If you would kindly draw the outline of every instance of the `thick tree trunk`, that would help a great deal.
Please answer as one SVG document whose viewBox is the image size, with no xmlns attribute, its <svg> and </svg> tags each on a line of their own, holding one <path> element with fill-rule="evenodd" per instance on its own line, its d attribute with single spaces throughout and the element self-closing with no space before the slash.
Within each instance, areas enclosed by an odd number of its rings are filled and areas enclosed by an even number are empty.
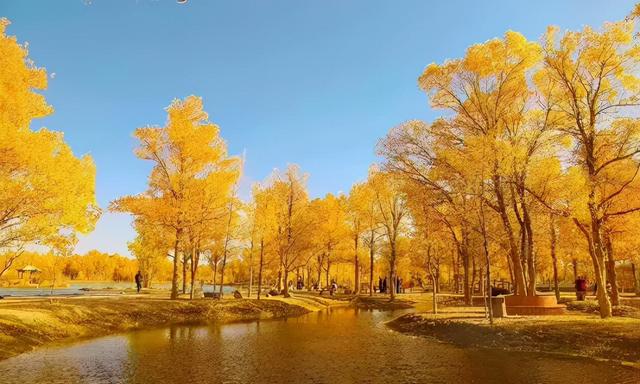
<svg viewBox="0 0 640 384">
<path fill-rule="evenodd" d="M 574 222 L 583 233 L 588 244 L 589 250 L 589 254 L 592 260 L 596 282 L 598 289 L 596 293 L 600 309 L 600 317 L 605 318 L 612 317 L 612 306 L 606 291 L 606 271 L 604 251 L 602 245 L 600 224 L 594 209 L 591 209 L 591 217 L 590 230 L 584 226 L 575 218 Z"/>
<path fill-rule="evenodd" d="M 330 283 L 330 272 L 331 262 L 330 257 L 328 254 L 326 258 L 327 263 L 327 267 L 325 273 L 326 287 L 329 287 Z"/>
<path fill-rule="evenodd" d="M 318 290 L 319 289 L 321 289 L 321 284 L 322 272 L 323 266 L 322 266 L 324 258 L 325 257 L 323 257 L 318 260 L 317 273 L 317 279 L 316 281 Z"/>
<path fill-rule="evenodd" d="M 469 280 L 470 280 L 470 257 L 468 245 L 468 234 L 465 226 L 463 226 L 462 237 L 462 242 L 459 246 L 460 255 L 459 255 L 462 260 L 463 272 L 463 284 L 464 302 L 468 305 L 472 305 L 472 285 Z"/>
<path fill-rule="evenodd" d="M 617 274 L 615 268 L 615 258 L 611 236 L 606 231 L 604 235 L 604 239 L 606 249 L 607 261 L 607 280 L 611 287 L 611 292 L 610 296 L 612 306 L 619 306 L 619 294 L 617 280 Z"/>
<path fill-rule="evenodd" d="M 536 294 L 536 283 L 537 279 L 535 258 L 534 245 L 534 238 L 532 226 L 530 217 L 528 211 L 528 209 L 525 204 L 526 204 L 522 198 L 522 204 L 523 218 L 525 226 L 526 240 L 526 255 L 528 275 L 529 279 L 528 284 L 528 295 L 535 296 Z"/>
<path fill-rule="evenodd" d="M 288 298 L 289 296 L 290 298 L 289 287 L 288 279 L 289 271 L 285 266 L 283 275 L 284 277 L 284 283 L 283 296 Z"/>
<path fill-rule="evenodd" d="M 196 280 L 197 271 L 200 258 L 199 257 L 200 252 L 199 249 L 197 249 L 192 253 L 191 258 L 191 280 L 190 299 L 193 299 L 194 297 L 195 280 Z"/>
<path fill-rule="evenodd" d="M 499 214 L 507 237 L 509 247 L 509 251 L 513 266 L 514 282 L 514 293 L 517 295 L 527 295 L 527 286 L 525 280 L 521 257 L 515 240 L 513 228 L 508 214 L 506 204 L 504 198 L 504 194 L 501 183 L 501 179 L 499 175 L 493 175 L 494 187 L 494 192 L 495 192 L 498 205 Z"/>
<path fill-rule="evenodd" d="M 634 291 L 636 296 L 640 296 L 640 286 L 636 272 L 636 265 L 635 263 L 631 263 L 632 272 L 633 284 Z"/>
</svg>

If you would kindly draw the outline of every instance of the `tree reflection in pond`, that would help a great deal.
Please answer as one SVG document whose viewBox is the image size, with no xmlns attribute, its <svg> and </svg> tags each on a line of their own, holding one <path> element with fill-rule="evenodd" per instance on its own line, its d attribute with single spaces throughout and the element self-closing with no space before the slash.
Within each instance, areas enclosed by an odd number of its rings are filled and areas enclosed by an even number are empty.
<svg viewBox="0 0 640 384">
<path fill-rule="evenodd" d="M 455 382 L 496 383 L 565 383 L 569 382 L 594 383 L 636 383 L 640 380 L 639 371 L 584 359 L 561 358 L 549 355 L 458 348 L 427 339 L 403 335 L 388 330 L 383 323 L 403 313 L 360 310 L 340 308 L 284 320 L 205 326 L 176 326 L 163 329 L 141 331 L 81 342 L 66 346 L 46 348 L 0 362 L 0 382 L 8 384 L 17 383 L 274 383 L 286 382 L 307 383 L 451 383 Z"/>
</svg>

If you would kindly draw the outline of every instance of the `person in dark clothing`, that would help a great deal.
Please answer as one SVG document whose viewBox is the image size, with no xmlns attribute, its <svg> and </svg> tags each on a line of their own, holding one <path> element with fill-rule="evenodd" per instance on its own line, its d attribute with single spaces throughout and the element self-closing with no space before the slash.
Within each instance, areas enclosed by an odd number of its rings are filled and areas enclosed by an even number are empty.
<svg viewBox="0 0 640 384">
<path fill-rule="evenodd" d="M 142 283 L 143 279 L 142 275 L 140 271 L 139 270 L 135 276 L 135 281 L 137 289 L 138 294 L 139 293 L 142 287 Z"/>
<path fill-rule="evenodd" d="M 587 288 L 587 282 L 585 278 L 583 277 L 578 277 L 575 282 L 576 296 L 576 297 L 578 301 L 584 301 L 586 296 Z"/>
<path fill-rule="evenodd" d="M 383 281 L 381 277 L 379 277 L 378 288 L 378 292 L 381 293 L 383 292 Z"/>
<path fill-rule="evenodd" d="M 383 287 L 382 291 L 383 293 L 387 293 L 387 277 L 385 277 L 383 281 L 383 283 L 382 287 Z"/>
</svg>

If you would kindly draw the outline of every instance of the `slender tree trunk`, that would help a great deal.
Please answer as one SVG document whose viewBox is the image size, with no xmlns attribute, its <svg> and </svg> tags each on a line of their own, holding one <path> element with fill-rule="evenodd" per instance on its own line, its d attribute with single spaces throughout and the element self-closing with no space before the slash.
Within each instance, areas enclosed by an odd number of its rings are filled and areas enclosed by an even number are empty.
<svg viewBox="0 0 640 384">
<path fill-rule="evenodd" d="M 396 284 L 395 280 L 396 276 L 396 248 L 395 239 L 392 241 L 390 241 L 390 249 L 391 253 L 390 258 L 390 299 L 394 301 L 396 294 Z"/>
<path fill-rule="evenodd" d="M 218 261 L 214 259 L 213 267 L 213 288 L 213 292 L 217 291 L 216 290 L 217 284 L 216 285 L 217 279 L 217 278 Z"/>
<path fill-rule="evenodd" d="M 354 246 L 355 250 L 354 255 L 354 269 L 355 277 L 354 282 L 355 280 L 354 294 L 358 295 L 360 292 L 360 276 L 358 252 L 359 238 L 358 234 L 357 233 L 354 237 Z"/>
<path fill-rule="evenodd" d="M 325 272 L 326 284 L 327 288 L 330 284 L 330 272 L 331 262 L 328 256 L 327 258 L 327 267 Z"/>
<path fill-rule="evenodd" d="M 253 258 L 254 242 L 252 238 L 250 246 L 249 263 L 249 278 L 248 293 L 248 297 L 251 298 L 253 281 Z"/>
<path fill-rule="evenodd" d="M 187 278 L 187 252 L 183 252 L 182 265 L 182 294 L 186 294 Z"/>
<path fill-rule="evenodd" d="M 578 278 L 578 262 L 576 258 L 572 259 L 573 274 L 574 280 L 577 280 Z"/>
<path fill-rule="evenodd" d="M 553 213 L 550 216 L 550 252 L 552 260 L 553 270 L 554 290 L 557 301 L 559 302 L 560 298 L 560 294 L 558 278 L 558 274 L 557 259 L 556 250 L 557 234 L 555 226 L 554 217 Z"/>
<path fill-rule="evenodd" d="M 437 303 L 437 299 L 436 280 L 434 274 L 431 274 L 432 286 L 432 298 L 433 314 L 437 314 L 438 312 Z"/>
<path fill-rule="evenodd" d="M 219 292 L 221 296 L 223 295 L 224 279 L 224 274 L 226 266 L 227 257 L 228 251 L 228 246 L 230 239 L 231 224 L 233 215 L 233 200 L 229 204 L 229 214 L 225 234 L 225 239 L 223 253 L 223 258 L 221 268 L 221 277 L 219 289 Z"/>
<path fill-rule="evenodd" d="M 258 283 L 258 292 L 257 296 L 258 300 L 260 300 L 262 289 L 262 279 L 264 260 L 263 262 L 264 252 L 264 242 L 263 238 L 261 238 L 260 245 L 260 255 L 259 262 Z"/>
<path fill-rule="evenodd" d="M 373 240 L 372 240 L 369 247 L 370 264 L 369 285 L 369 296 L 373 296 L 374 288 L 374 249 Z"/>
<path fill-rule="evenodd" d="M 222 263 L 220 269 L 220 278 L 219 291 L 220 295 L 223 295 L 224 281 L 225 270 L 227 257 L 226 252 L 227 254 L 226 249 L 223 255 Z"/>
<path fill-rule="evenodd" d="M 489 317 L 490 324 L 493 324 L 494 320 L 493 314 L 492 297 L 491 277 L 491 273 L 490 256 L 488 246 L 486 230 L 485 223 L 484 210 L 483 208 L 481 212 L 482 219 L 483 247 L 485 256 L 486 266 L 486 284 L 487 288 L 486 292 L 487 304 L 487 310 Z"/>
</svg>

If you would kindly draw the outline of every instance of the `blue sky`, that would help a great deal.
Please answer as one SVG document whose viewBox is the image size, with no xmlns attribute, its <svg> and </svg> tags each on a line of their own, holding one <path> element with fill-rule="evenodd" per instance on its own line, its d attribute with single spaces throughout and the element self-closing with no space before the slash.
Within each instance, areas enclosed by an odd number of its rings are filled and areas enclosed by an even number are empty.
<svg viewBox="0 0 640 384">
<path fill-rule="evenodd" d="M 21 42 L 29 42 L 30 58 L 54 75 L 45 94 L 56 111 L 51 117 L 33 122 L 33 128 L 46 127 L 64 132 L 76 155 L 91 153 L 97 165 L 97 199 L 103 209 L 116 197 L 144 191 L 151 165 L 135 158 L 132 131 L 139 126 L 165 123 L 165 108 L 173 98 L 194 94 L 202 96 L 211 120 L 218 124 L 232 154 L 247 153 L 243 190 L 246 197 L 251 183 L 265 178 L 273 169 L 296 163 L 310 175 L 308 188 L 313 197 L 348 190 L 353 182 L 364 179 L 369 165 L 376 160 L 374 149 L 378 140 L 392 127 L 408 119 L 431 120 L 441 112 L 432 110 L 415 82 L 426 64 L 462 56 L 469 45 L 502 35 L 508 29 L 519 31 L 532 40 L 540 38 L 548 24 L 555 24 L 564 29 L 578 29 L 586 24 L 598 26 L 605 21 L 620 20 L 630 11 L 635 1 L 517 1 L 301 0 L 279 1 L 257 0 L 191 0 L 184 6 L 173 0 L 70 0 L 62 1 L 0 0 L 0 14 L 13 22 L 7 31 Z M 77 252 L 93 249 L 128 254 L 126 243 L 134 237 L 128 216 L 105 213 L 92 234 L 81 239 Z"/>
</svg>

